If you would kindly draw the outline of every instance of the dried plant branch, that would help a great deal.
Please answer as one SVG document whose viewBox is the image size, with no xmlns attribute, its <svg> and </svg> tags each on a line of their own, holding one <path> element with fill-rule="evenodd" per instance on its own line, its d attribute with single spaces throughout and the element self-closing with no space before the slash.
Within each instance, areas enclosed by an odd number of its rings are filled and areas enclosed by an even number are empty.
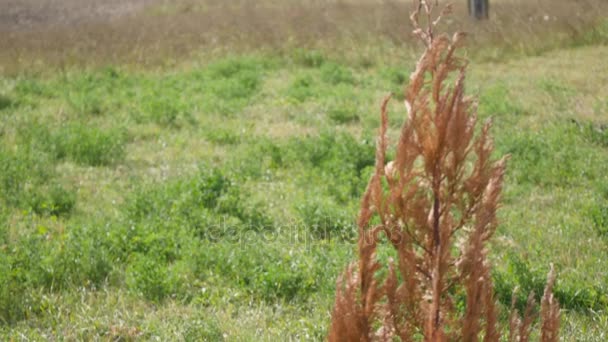
<svg viewBox="0 0 608 342">
<path fill-rule="evenodd" d="M 359 264 L 351 264 L 339 281 L 329 337 L 329 341 L 390 341 L 397 337 L 405 341 L 422 340 L 427 341 L 475 340 L 499 341 L 500 334 L 487 245 L 497 227 L 496 213 L 500 201 L 507 157 L 493 161 L 492 154 L 494 147 L 490 134 L 491 122 L 486 122 L 478 135 L 474 134 L 477 121 L 475 101 L 465 95 L 464 87 L 467 63 L 455 54 L 465 34 L 458 33 L 449 38 L 446 34 L 435 35 L 434 30 L 441 18 L 450 12 L 449 5 L 433 20 L 433 12 L 439 3 L 420 0 L 411 16 L 415 31 L 426 47 L 416 66 L 404 91 L 407 120 L 402 126 L 393 161 L 387 162 L 388 95 L 381 105 L 381 122 L 377 144 L 375 169 L 362 199 L 357 223 L 359 230 Z M 542 341 L 555 341 L 559 326 L 559 308 L 551 292 L 555 279 L 552 271 L 542 301 Z M 528 341 L 534 318 L 535 299 L 531 294 L 522 320 L 514 308 L 510 317 L 510 341 Z M 383 267 L 374 255 L 382 234 L 394 246 L 396 259 L 388 262 L 386 278 L 380 279 L 377 271 Z M 456 293 L 464 293 L 464 310 L 460 310 Z M 423 30 L 418 22 L 421 15 L 426 16 L 427 27 Z"/>
<path fill-rule="evenodd" d="M 546 342 L 555 342 L 559 341 L 560 313 L 559 305 L 552 292 L 552 290 L 556 280 L 556 274 L 553 265 L 552 265 L 549 273 L 547 282 L 541 302 L 541 341 Z"/>
</svg>

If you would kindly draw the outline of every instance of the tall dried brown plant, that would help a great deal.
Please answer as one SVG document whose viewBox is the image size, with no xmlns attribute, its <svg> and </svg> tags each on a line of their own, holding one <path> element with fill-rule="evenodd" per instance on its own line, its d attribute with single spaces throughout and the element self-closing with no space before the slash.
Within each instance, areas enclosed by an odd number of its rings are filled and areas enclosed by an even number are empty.
<svg viewBox="0 0 608 342">
<path fill-rule="evenodd" d="M 403 341 L 478 341 L 498 341 L 501 335 L 488 255 L 487 244 L 497 227 L 496 212 L 499 204 L 507 157 L 492 161 L 493 143 L 489 133 L 491 124 L 487 121 L 476 135 L 476 100 L 465 95 L 464 85 L 467 62 L 454 54 L 465 36 L 460 32 L 450 38 L 444 34 L 437 35 L 434 30 L 442 16 L 450 13 L 449 5 L 433 18 L 437 4 L 420 0 L 411 17 L 415 33 L 424 43 L 426 48 L 415 69 L 405 90 L 405 105 L 408 116 L 401 130 L 394 159 L 387 163 L 387 105 L 391 96 L 384 99 L 381 109 L 381 125 L 377 145 L 375 170 L 362 200 L 358 219 L 359 237 L 359 262 L 351 265 L 339 279 L 329 335 L 329 341 L 391 341 L 397 338 Z M 551 292 L 555 278 L 552 270 L 542 301 L 541 341 L 558 341 L 559 307 Z M 523 319 L 514 309 L 510 319 L 510 341 L 528 341 L 534 318 L 534 296 L 530 295 Z M 379 271 L 384 267 L 376 257 L 377 246 L 384 238 L 394 248 L 396 261 L 388 261 L 386 276 L 382 278 Z"/>
</svg>

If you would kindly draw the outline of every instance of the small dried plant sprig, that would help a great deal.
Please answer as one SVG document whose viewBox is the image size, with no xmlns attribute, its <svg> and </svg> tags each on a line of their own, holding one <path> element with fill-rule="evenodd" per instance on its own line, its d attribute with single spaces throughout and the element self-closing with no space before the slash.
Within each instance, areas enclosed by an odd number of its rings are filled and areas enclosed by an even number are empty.
<svg viewBox="0 0 608 342">
<path fill-rule="evenodd" d="M 426 47 L 405 89 L 405 105 L 408 115 L 397 142 L 394 160 L 387 163 L 387 105 L 391 96 L 384 98 L 381 109 L 381 125 L 377 143 L 375 171 L 362 198 L 358 221 L 359 235 L 359 263 L 351 265 L 339 280 L 329 336 L 329 341 L 389 341 L 397 337 L 403 341 L 446 341 L 451 340 L 476 341 L 483 337 L 483 341 L 498 341 L 500 337 L 487 245 L 497 227 L 496 212 L 499 204 L 507 158 L 492 161 L 493 142 L 490 136 L 490 121 L 484 124 L 479 134 L 474 134 L 477 121 L 475 100 L 465 96 L 464 85 L 467 62 L 454 55 L 465 35 L 457 33 L 451 38 L 444 34 L 434 35 L 434 29 L 441 17 L 451 11 L 448 5 L 434 21 L 432 15 L 437 3 L 421 0 L 411 17 L 415 31 Z M 555 339 L 559 325 L 559 309 L 551 291 L 555 277 L 550 276 L 543 302 L 542 335 Z M 534 298 L 531 294 L 523 319 L 514 311 L 511 317 L 511 341 L 527 341 L 533 320 Z M 387 276 L 383 281 L 377 277 L 377 271 L 383 267 L 374 256 L 382 234 L 396 250 L 396 261 L 389 260 Z M 422 30 L 418 20 L 422 12 L 426 17 L 427 27 Z M 456 294 L 464 294 L 464 311 L 460 308 Z"/>
<path fill-rule="evenodd" d="M 559 304 L 555 298 L 552 291 L 556 280 L 556 274 L 553 265 L 552 265 L 549 273 L 547 282 L 541 302 L 541 310 L 540 314 L 542 319 L 541 326 L 541 341 L 546 342 L 555 342 L 559 341 L 560 313 L 560 309 Z"/>
</svg>

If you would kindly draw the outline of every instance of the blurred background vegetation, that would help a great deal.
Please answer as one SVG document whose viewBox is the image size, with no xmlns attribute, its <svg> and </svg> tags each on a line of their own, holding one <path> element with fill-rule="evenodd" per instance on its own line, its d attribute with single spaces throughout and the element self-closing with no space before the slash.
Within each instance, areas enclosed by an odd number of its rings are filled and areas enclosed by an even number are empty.
<svg viewBox="0 0 608 342">
<path fill-rule="evenodd" d="M 102 2 L 69 0 L 16 1 L 12 0 L 0 5 L 6 17 L 1 21 L 0 60 L 4 66 L 32 66 L 33 62 L 45 65 L 91 65 L 125 63 L 140 66 L 173 63 L 194 57 L 220 57 L 227 53 L 262 51 L 283 55 L 290 55 L 295 48 L 320 49 L 331 57 L 346 58 L 354 62 L 388 61 L 397 62 L 415 51 L 418 44 L 411 33 L 408 19 L 412 4 L 410 0 L 262 0 L 253 2 L 245 0 L 218 1 L 214 0 L 133 0 L 127 1 L 107 0 Z M 470 55 L 485 60 L 500 60 L 511 54 L 535 55 L 555 48 L 579 46 L 600 42 L 606 35 L 605 15 L 608 5 L 601 0 L 556 1 L 548 0 L 495 0 L 491 2 L 491 20 L 475 21 L 467 16 L 467 1 L 453 1 L 454 13 L 442 28 L 447 31 L 463 30 L 470 33 L 468 47 Z"/>
</svg>

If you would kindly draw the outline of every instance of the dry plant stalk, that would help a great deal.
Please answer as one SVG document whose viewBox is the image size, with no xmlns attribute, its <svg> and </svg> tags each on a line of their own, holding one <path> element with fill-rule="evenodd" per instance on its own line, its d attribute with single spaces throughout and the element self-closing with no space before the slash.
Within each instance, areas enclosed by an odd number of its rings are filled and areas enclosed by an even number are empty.
<svg viewBox="0 0 608 342">
<path fill-rule="evenodd" d="M 351 265 L 339 279 L 328 341 L 391 341 L 397 338 L 403 341 L 499 341 L 501 332 L 489 263 L 487 244 L 497 227 L 496 212 L 499 204 L 507 157 L 492 161 L 493 143 L 489 133 L 490 121 L 484 124 L 479 134 L 474 134 L 477 121 L 475 100 L 465 95 L 464 84 L 467 62 L 454 54 L 465 35 L 458 33 L 451 38 L 444 34 L 435 36 L 434 29 L 442 17 L 450 13 L 449 5 L 434 19 L 433 14 L 437 5 L 428 1 L 419 0 L 417 8 L 411 16 L 416 35 L 425 43 L 426 48 L 415 69 L 405 90 L 405 105 L 408 117 L 401 130 L 394 159 L 387 163 L 387 105 L 391 96 L 384 99 L 381 109 L 381 125 L 377 145 L 375 172 L 362 199 L 358 220 L 359 236 L 359 262 Z M 551 293 L 555 277 L 552 269 L 542 301 L 541 316 L 541 341 L 558 341 L 559 305 Z M 509 341 L 528 341 L 534 318 L 534 296 L 530 295 L 523 319 L 514 309 L 510 319 Z M 377 245 L 385 236 L 396 252 L 396 261 L 390 260 L 384 280 L 377 273 L 383 266 L 376 258 Z M 425 28 L 420 27 L 419 16 L 424 16 Z M 464 298 L 464 303 L 458 303 L 458 298 Z M 457 304 L 464 304 L 464 309 L 459 309 Z"/>
</svg>

